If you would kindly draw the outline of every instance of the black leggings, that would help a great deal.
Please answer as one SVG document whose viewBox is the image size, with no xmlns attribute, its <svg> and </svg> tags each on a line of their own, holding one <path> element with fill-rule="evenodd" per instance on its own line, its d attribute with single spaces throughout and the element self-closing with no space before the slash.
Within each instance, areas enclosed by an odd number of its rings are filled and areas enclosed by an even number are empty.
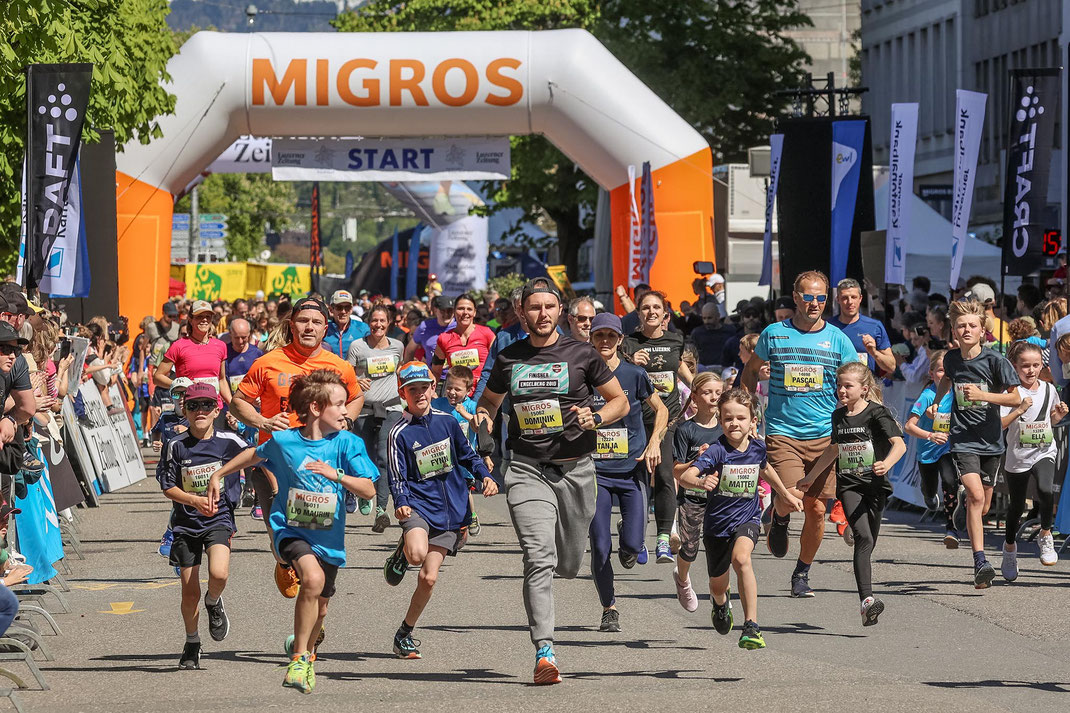
<svg viewBox="0 0 1070 713">
<path fill-rule="evenodd" d="M 666 535 L 670 533 L 675 518 L 677 506 L 677 485 L 673 475 L 673 449 L 675 426 L 668 429 L 661 443 L 661 463 L 655 468 L 653 495 L 655 518 L 658 535 Z M 653 423 L 644 423 L 647 434 L 653 434 Z M 644 468 L 644 478 L 646 473 Z"/>
<path fill-rule="evenodd" d="M 864 600 L 872 595 L 872 582 L 871 557 L 878 535 L 883 512 L 887 501 L 887 495 L 885 491 L 876 487 L 868 491 L 844 490 L 838 494 L 854 536 L 854 546 L 853 561 L 855 578 L 860 600 Z"/>
<path fill-rule="evenodd" d="M 953 515 L 958 499 L 958 480 L 950 453 L 945 453 L 938 461 L 931 463 L 918 463 L 921 480 L 921 490 L 927 502 L 936 495 L 938 483 L 942 485 L 943 493 L 943 501 L 946 529 L 954 529 L 953 520 Z"/>
<path fill-rule="evenodd" d="M 1053 511 L 1054 505 L 1053 488 L 1055 465 L 1053 460 L 1045 458 L 1034 464 L 1030 470 L 1019 473 L 1005 472 L 1010 499 L 1006 519 L 1005 543 L 1014 544 L 1021 517 L 1024 510 L 1030 476 L 1035 477 L 1038 510 L 1042 529 L 1050 530 L 1053 524 Z"/>
</svg>

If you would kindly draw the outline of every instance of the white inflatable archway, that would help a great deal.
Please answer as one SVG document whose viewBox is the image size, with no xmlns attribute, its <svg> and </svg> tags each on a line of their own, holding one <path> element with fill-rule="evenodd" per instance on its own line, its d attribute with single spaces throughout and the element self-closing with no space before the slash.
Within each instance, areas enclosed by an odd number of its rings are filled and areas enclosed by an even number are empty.
<svg viewBox="0 0 1070 713">
<path fill-rule="evenodd" d="M 157 312 L 167 293 L 172 198 L 239 136 L 330 136 L 545 135 L 597 183 L 611 192 L 615 282 L 625 283 L 628 266 L 628 166 L 652 162 L 660 248 L 650 279 L 677 302 L 690 296 L 690 261 L 713 260 L 711 154 L 705 140 L 584 30 L 540 32 L 404 33 L 287 33 L 231 34 L 202 32 L 193 36 L 167 66 L 177 100 L 175 114 L 159 119 L 163 137 L 145 145 L 133 142 L 117 155 L 117 195 L 121 313 L 134 320 Z"/>
</svg>

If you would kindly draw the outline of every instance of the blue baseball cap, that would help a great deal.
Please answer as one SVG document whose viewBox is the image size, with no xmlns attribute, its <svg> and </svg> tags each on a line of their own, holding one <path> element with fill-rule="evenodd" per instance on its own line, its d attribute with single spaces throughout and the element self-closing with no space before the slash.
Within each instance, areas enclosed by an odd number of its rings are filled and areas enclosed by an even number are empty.
<svg viewBox="0 0 1070 713">
<path fill-rule="evenodd" d="M 423 361 L 410 361 L 401 366 L 397 370 L 397 378 L 399 390 L 410 384 L 419 383 L 433 383 L 435 379 L 428 366 Z"/>
<path fill-rule="evenodd" d="M 591 332 L 601 329 L 609 329 L 615 332 L 619 335 L 623 335 L 622 320 L 616 315 L 609 312 L 603 312 L 594 317 L 591 324 Z"/>
</svg>

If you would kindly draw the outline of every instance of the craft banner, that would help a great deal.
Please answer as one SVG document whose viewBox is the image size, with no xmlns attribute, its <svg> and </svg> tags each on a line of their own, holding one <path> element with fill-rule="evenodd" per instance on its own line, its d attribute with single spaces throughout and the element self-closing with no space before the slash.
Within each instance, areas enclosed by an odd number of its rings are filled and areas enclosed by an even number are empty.
<svg viewBox="0 0 1070 713">
<path fill-rule="evenodd" d="M 847 266 L 858 191 L 862 151 L 865 134 L 865 121 L 850 120 L 832 122 L 831 213 L 830 259 L 830 276 L 833 286 L 846 277 Z"/>
<path fill-rule="evenodd" d="M 276 139 L 272 146 L 272 175 L 275 180 L 296 181 L 347 181 L 507 180 L 510 176 L 510 146 L 508 137 L 483 137 L 366 139 L 358 137 L 322 139 Z"/>
<path fill-rule="evenodd" d="M 76 297 L 88 297 L 91 283 L 85 225 L 82 210 L 82 197 L 79 162 L 75 161 L 75 167 L 59 232 L 49 254 L 38 288 L 40 292 L 55 297 L 67 298 Z M 26 223 L 22 222 L 20 237 L 20 250 L 17 268 L 17 281 L 22 282 L 25 268 L 26 242 Z M 24 165 L 23 176 L 23 211 L 25 211 L 26 179 Z"/>
<path fill-rule="evenodd" d="M 887 228 L 886 234 L 884 283 L 902 285 L 906 282 L 905 262 L 910 234 L 910 212 L 913 196 L 913 180 L 919 105 L 915 103 L 894 103 L 891 110 L 891 128 L 889 166 L 889 190 Z"/>
<path fill-rule="evenodd" d="M 963 90 L 956 90 L 956 103 L 955 142 L 952 207 L 952 242 L 950 276 L 950 285 L 953 290 L 957 287 L 963 260 L 965 243 L 971 210 L 981 136 L 983 128 L 987 94 Z"/>
<path fill-rule="evenodd" d="M 763 252 L 761 272 L 758 285 L 767 286 L 772 283 L 773 263 L 772 240 L 772 227 L 773 215 L 779 179 L 779 172 L 783 150 L 784 134 L 772 134 L 770 138 L 770 175 L 766 193 L 765 218 L 765 224 L 763 238 Z"/>
<path fill-rule="evenodd" d="M 1008 135 L 1009 146 L 1006 155 L 1003 230 L 1003 275 L 1025 276 L 1041 270 L 1044 260 L 1044 232 L 1057 226 L 1048 224 L 1045 216 L 1056 119 L 1060 97 L 1059 69 L 1023 69 L 1011 71 L 1010 124 Z"/>
<path fill-rule="evenodd" d="M 26 244 L 23 283 L 29 289 L 37 288 L 45 271 L 53 245 L 60 231 L 79 147 L 92 76 L 92 64 L 35 64 L 27 67 L 26 90 L 27 116 L 26 163 L 27 167 L 25 223 Z"/>
<path fill-rule="evenodd" d="M 481 290 L 486 288 L 488 260 L 488 219 L 484 216 L 470 216 L 442 228 L 435 229 L 431 236 L 429 254 L 430 261 L 429 272 L 436 274 L 446 296 L 456 296 L 472 290 Z"/>
</svg>

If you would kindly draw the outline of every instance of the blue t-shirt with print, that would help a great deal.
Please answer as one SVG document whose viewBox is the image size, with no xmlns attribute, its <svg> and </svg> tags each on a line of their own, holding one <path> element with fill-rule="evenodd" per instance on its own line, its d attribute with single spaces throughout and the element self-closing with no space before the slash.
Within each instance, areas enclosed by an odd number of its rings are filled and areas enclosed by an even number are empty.
<svg viewBox="0 0 1070 713">
<path fill-rule="evenodd" d="M 628 398 L 629 412 L 624 418 L 612 424 L 599 426 L 595 451 L 592 455 L 597 473 L 612 475 L 630 474 L 637 469 L 638 459 L 646 449 L 647 438 L 643 422 L 641 405 L 656 391 L 645 369 L 623 360 L 613 372 Z M 605 405 L 605 399 L 596 391 L 592 398 L 592 410 L 597 411 Z"/>
<path fill-rule="evenodd" d="M 862 339 L 863 335 L 869 335 L 873 337 L 878 351 L 882 351 L 891 347 L 891 343 L 884 325 L 880 321 L 864 315 L 859 315 L 857 320 L 850 324 L 845 324 L 837 317 L 830 318 L 828 322 L 842 331 L 852 343 L 860 361 L 864 360 L 871 372 L 877 368 L 874 358 L 868 352 Z"/>
<path fill-rule="evenodd" d="M 933 419 L 928 418 L 925 411 L 935 402 L 936 388 L 930 383 L 921 393 L 911 410 L 911 414 L 918 417 L 918 427 L 927 431 L 936 431 Z M 926 464 L 934 463 L 950 450 L 950 443 L 937 444 L 927 440 L 918 440 L 917 451 L 918 462 Z M 953 396 L 950 390 L 941 401 L 937 411 L 938 416 L 941 416 L 942 432 L 948 435 L 953 402 Z"/>
<path fill-rule="evenodd" d="M 761 500 L 757 493 L 759 475 L 767 463 L 765 442 L 757 438 L 750 438 L 746 448 L 740 451 L 729 444 L 723 435 L 692 463 L 706 478 L 715 473 L 719 475 L 718 486 L 708 494 L 703 527 L 706 535 L 720 538 L 731 537 L 740 526 L 749 522 L 759 524 L 761 515 Z"/>
<path fill-rule="evenodd" d="M 264 466 L 276 476 L 279 491 L 274 500 L 269 520 L 276 547 L 285 539 L 302 539 L 309 543 L 317 557 L 325 563 L 342 567 L 346 562 L 344 540 L 345 526 L 344 487 L 333 480 L 308 470 L 305 465 L 312 461 L 321 460 L 351 476 L 368 478 L 374 482 L 380 475 L 368 456 L 362 438 L 348 431 L 338 431 L 318 440 L 311 440 L 304 437 L 297 428 L 273 433 L 271 438 L 257 448 L 257 455 L 265 461 Z"/>
<path fill-rule="evenodd" d="M 842 331 L 826 322 L 818 331 L 802 332 L 789 319 L 767 326 L 760 335 L 755 348 L 756 355 L 770 364 L 769 399 L 766 414 L 766 435 L 780 435 L 800 440 L 812 440 L 831 436 L 831 415 L 839 404 L 836 395 L 836 371 L 841 365 L 859 360 L 853 344 Z"/>
<path fill-rule="evenodd" d="M 432 408 L 452 415 L 458 423 L 473 449 L 477 450 L 477 434 L 475 430 L 467 420 L 457 412 L 454 406 L 450 404 L 445 396 L 432 399 Z M 459 405 L 469 414 L 474 415 L 476 410 L 477 402 L 467 395 Z M 467 479 L 474 480 L 474 476 L 465 468 L 458 464 L 458 468 Z"/>
</svg>

